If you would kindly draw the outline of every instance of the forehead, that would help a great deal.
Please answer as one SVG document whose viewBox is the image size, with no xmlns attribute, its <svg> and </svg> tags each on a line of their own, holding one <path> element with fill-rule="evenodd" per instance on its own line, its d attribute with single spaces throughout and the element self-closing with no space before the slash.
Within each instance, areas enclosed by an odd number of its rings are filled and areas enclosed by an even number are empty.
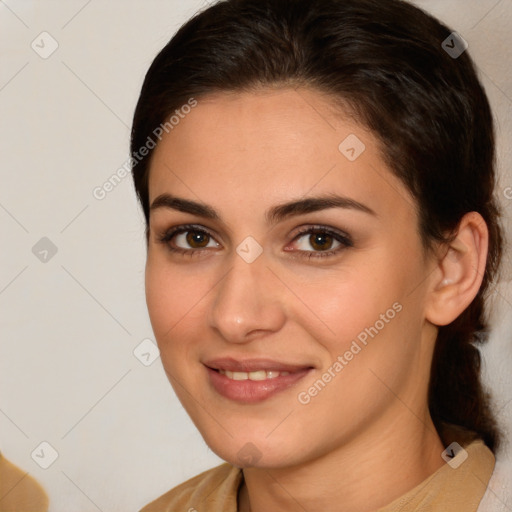
<svg viewBox="0 0 512 512">
<path fill-rule="evenodd" d="M 388 169 L 382 157 L 379 142 L 373 134 L 343 113 L 328 96 L 309 89 L 276 89 L 253 92 L 216 94 L 199 100 L 196 106 L 180 119 L 158 144 L 152 159 L 149 181 L 150 204 L 160 193 L 167 192 L 217 205 L 219 210 L 244 206 L 252 211 L 262 210 L 273 202 L 281 202 L 291 196 L 295 197 L 335 192 L 360 200 L 371 201 L 373 210 L 397 208 L 399 201 L 404 208 L 413 207 L 413 200 L 401 182 Z"/>
</svg>

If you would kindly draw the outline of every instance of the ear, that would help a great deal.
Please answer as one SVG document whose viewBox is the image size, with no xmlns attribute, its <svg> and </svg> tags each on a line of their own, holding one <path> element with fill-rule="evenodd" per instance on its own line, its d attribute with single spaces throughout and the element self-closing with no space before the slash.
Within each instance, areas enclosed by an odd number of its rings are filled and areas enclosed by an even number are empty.
<svg viewBox="0 0 512 512">
<path fill-rule="evenodd" d="M 472 301 L 479 291 L 483 278 L 486 264 L 488 247 L 488 228 L 483 218 L 478 212 L 468 212 L 460 221 L 456 237 L 448 246 L 444 245 L 444 249 L 430 277 L 430 284 L 425 311 L 426 319 L 435 325 L 440 326 L 449 324 L 459 316 Z"/>
</svg>

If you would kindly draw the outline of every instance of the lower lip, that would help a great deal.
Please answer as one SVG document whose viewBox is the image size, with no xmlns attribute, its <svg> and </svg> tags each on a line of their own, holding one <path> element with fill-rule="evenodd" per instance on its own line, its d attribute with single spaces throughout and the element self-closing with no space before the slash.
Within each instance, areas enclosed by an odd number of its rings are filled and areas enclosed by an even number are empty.
<svg viewBox="0 0 512 512">
<path fill-rule="evenodd" d="M 224 397 L 237 402 L 246 403 L 255 403 L 263 401 L 289 388 L 295 384 L 309 373 L 312 369 L 306 369 L 286 375 L 259 381 L 253 381 L 249 379 L 243 380 L 233 380 L 213 369 L 206 367 L 209 376 L 210 382 L 215 390 Z"/>
</svg>

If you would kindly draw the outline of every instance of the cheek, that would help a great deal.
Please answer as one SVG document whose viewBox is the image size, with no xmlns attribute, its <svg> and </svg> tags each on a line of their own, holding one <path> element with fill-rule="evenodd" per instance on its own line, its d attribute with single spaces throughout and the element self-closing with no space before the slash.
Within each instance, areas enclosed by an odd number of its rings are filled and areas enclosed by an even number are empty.
<svg viewBox="0 0 512 512">
<path fill-rule="evenodd" d="M 184 318 L 189 307 L 187 307 L 193 298 L 191 292 L 191 287 L 186 285 L 176 272 L 170 272 L 169 267 L 156 256 L 148 255 L 148 260 L 146 266 L 145 281 L 146 301 L 153 330 L 157 340 L 158 344 L 163 346 L 165 341 L 171 338 L 180 320 Z"/>
<path fill-rule="evenodd" d="M 329 276 L 313 287 L 307 286 L 303 291 L 304 296 L 307 296 L 312 311 L 325 326 L 326 339 L 330 340 L 331 347 L 341 350 L 366 328 L 371 326 L 399 299 L 398 294 L 389 283 L 385 284 L 379 278 L 366 271 L 354 271 L 350 275 L 338 276 Z"/>
<path fill-rule="evenodd" d="M 399 268 L 394 262 L 394 258 L 381 255 L 380 262 L 376 261 L 372 267 L 358 268 L 340 278 L 334 275 L 324 280 L 324 288 L 319 284 L 313 288 L 308 287 L 309 301 L 317 315 L 329 329 L 323 329 L 327 334 L 318 340 L 327 351 L 332 363 L 339 356 L 347 353 L 346 359 L 357 360 L 365 366 L 386 367 L 390 360 L 398 361 L 408 357 L 413 348 L 409 340 L 418 338 L 421 331 L 421 297 L 417 294 L 411 294 L 410 280 L 417 274 L 416 270 L 405 263 Z"/>
<path fill-rule="evenodd" d="M 205 278 L 197 278 L 198 274 L 185 265 L 181 267 L 169 265 L 162 255 L 158 254 L 154 256 L 148 255 L 145 276 L 146 301 L 152 328 L 164 362 L 176 361 L 175 355 L 180 353 L 180 357 L 192 347 L 188 339 L 201 339 L 197 332 L 205 322 L 205 316 L 204 305 L 215 283 L 214 279 L 211 283 L 206 273 L 200 273 Z"/>
</svg>

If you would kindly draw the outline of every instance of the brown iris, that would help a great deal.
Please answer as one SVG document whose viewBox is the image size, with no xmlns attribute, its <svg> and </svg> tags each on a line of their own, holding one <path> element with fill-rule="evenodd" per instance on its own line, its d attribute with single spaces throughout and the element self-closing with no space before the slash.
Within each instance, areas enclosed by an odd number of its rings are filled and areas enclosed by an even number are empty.
<svg viewBox="0 0 512 512">
<path fill-rule="evenodd" d="M 188 231 L 186 238 L 187 243 L 192 247 L 197 248 L 205 247 L 209 241 L 209 235 L 198 231 Z"/>
<path fill-rule="evenodd" d="M 333 240 L 332 236 L 326 233 L 312 233 L 309 239 L 311 246 L 317 250 L 326 250 L 331 248 Z"/>
</svg>

